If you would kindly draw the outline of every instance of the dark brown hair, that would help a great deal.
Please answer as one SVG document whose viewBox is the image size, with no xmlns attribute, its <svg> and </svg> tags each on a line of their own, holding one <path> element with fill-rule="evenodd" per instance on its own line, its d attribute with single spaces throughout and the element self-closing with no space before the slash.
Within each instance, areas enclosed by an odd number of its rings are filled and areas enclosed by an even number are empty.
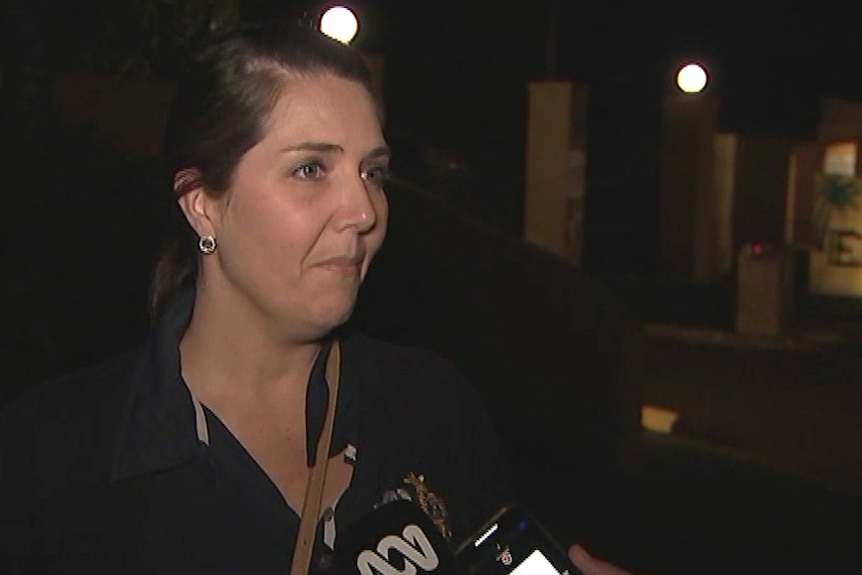
<svg viewBox="0 0 862 575">
<path fill-rule="evenodd" d="M 262 139 L 264 125 L 290 77 L 326 73 L 357 82 L 374 94 L 372 76 L 362 55 L 355 50 L 325 36 L 313 28 L 299 24 L 268 23 L 248 25 L 210 37 L 194 50 L 177 81 L 173 102 L 168 117 L 165 142 L 165 166 L 173 188 L 173 181 L 178 171 L 196 169 L 200 183 L 209 194 L 220 195 L 228 189 L 240 158 Z M 176 201 L 171 201 L 173 211 L 170 236 L 155 268 L 150 287 L 150 313 L 157 318 L 166 304 L 176 293 L 196 281 L 198 270 L 197 238 L 185 219 Z"/>
</svg>

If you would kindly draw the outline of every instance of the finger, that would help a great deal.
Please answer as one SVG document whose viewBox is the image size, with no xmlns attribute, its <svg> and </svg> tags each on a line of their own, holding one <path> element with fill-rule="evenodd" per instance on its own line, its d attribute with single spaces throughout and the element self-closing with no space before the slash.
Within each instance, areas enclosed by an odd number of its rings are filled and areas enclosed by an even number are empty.
<svg viewBox="0 0 862 575">
<path fill-rule="evenodd" d="M 576 567 L 582 571 L 584 575 L 632 575 L 632 574 L 616 566 L 593 557 L 584 549 L 578 545 L 572 545 L 569 549 L 568 553 L 569 557 Z"/>
</svg>

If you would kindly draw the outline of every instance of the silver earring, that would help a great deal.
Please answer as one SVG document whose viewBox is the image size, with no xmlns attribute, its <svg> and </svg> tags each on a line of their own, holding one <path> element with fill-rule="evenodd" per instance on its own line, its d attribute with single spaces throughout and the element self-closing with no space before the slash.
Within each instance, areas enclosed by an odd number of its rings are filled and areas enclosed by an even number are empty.
<svg viewBox="0 0 862 575">
<path fill-rule="evenodd" d="M 200 236 L 198 243 L 198 248 L 201 253 L 205 255 L 209 255 L 215 252 L 217 247 L 216 239 L 211 235 L 207 235 L 205 236 Z"/>
</svg>

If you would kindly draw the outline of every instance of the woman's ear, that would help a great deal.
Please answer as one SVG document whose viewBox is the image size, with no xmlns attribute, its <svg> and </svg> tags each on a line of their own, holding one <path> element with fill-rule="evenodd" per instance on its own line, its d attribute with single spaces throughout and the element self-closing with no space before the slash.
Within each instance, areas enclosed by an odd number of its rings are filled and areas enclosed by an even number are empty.
<svg viewBox="0 0 862 575">
<path fill-rule="evenodd" d="M 199 236 L 211 236 L 215 234 L 213 224 L 210 217 L 212 199 L 206 194 L 200 173 L 195 167 L 179 171 L 174 178 L 174 190 L 178 197 L 178 203 L 188 222 Z"/>
</svg>

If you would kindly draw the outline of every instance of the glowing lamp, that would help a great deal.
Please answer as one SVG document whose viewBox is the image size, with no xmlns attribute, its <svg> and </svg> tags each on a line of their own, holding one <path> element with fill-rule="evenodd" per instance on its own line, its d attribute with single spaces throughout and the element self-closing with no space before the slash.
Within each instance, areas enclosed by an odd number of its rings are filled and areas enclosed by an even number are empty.
<svg viewBox="0 0 862 575">
<path fill-rule="evenodd" d="M 357 17 L 349 8 L 342 6 L 337 6 L 327 9 L 322 15 L 319 28 L 322 33 L 345 44 L 349 44 L 355 37 L 358 31 L 359 25 Z"/>
<path fill-rule="evenodd" d="M 679 71 L 676 79 L 678 88 L 686 93 L 699 93 L 704 89 L 708 81 L 708 77 L 706 72 L 703 67 L 695 63 L 691 63 L 682 67 Z"/>
</svg>

